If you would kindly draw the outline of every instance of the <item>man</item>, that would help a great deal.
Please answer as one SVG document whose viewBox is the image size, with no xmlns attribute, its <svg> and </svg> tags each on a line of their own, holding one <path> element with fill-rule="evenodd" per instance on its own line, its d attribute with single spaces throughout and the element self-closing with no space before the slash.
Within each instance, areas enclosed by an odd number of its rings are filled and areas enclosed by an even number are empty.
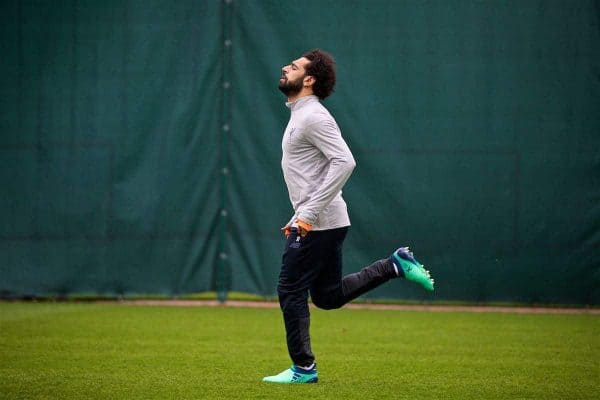
<svg viewBox="0 0 600 400">
<path fill-rule="evenodd" d="M 308 293 L 315 306 L 324 309 L 335 309 L 393 278 L 402 277 L 422 285 L 425 289 L 433 291 L 433 279 L 407 248 L 399 248 L 388 258 L 377 261 L 358 272 L 342 277 L 342 247 L 350 222 L 341 190 L 355 166 L 355 161 L 333 117 L 320 102 L 332 93 L 336 81 L 335 62 L 329 54 L 318 49 L 308 52 L 283 68 L 278 88 L 288 97 L 286 105 L 292 112 L 282 140 L 282 166 L 284 177 L 295 213 L 282 230 L 287 238 L 278 285 L 278 294 L 285 325 L 288 350 L 293 363 L 292 367 L 274 376 L 265 377 L 262 381 L 278 383 L 317 383 L 318 377 L 315 360 L 310 346 Z"/>
</svg>

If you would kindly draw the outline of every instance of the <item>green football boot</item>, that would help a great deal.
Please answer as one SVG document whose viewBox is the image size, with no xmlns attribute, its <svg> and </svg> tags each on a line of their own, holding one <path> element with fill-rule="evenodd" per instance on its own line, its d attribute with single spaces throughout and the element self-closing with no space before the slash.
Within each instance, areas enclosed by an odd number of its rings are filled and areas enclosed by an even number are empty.
<svg viewBox="0 0 600 400">
<path fill-rule="evenodd" d="M 401 247 L 394 252 L 390 258 L 398 270 L 399 272 L 399 276 L 403 276 L 407 279 L 421 285 L 424 288 L 429 291 L 434 291 L 434 281 L 431 277 L 429 272 L 414 258 L 413 254 L 408 247 Z"/>
<path fill-rule="evenodd" d="M 298 383 L 318 383 L 318 374 L 316 368 L 316 364 L 311 370 L 305 370 L 296 366 L 297 365 L 294 365 L 277 375 L 264 377 L 263 382 L 279 383 L 283 384 Z"/>
</svg>

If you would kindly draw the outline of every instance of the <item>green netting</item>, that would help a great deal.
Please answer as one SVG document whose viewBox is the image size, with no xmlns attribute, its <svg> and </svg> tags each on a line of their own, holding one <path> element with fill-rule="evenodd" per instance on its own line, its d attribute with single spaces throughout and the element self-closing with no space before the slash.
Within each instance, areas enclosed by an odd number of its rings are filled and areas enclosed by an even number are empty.
<svg viewBox="0 0 600 400">
<path fill-rule="evenodd" d="M 600 13 L 597 2 L 525 1 L 487 2 L 457 1 L 206 1 L 148 1 L 102 2 L 77 0 L 69 1 L 7 1 L 0 6 L 0 76 L 2 88 L 0 130 L 0 294 L 5 296 L 90 294 L 109 295 L 157 294 L 175 295 L 216 289 L 223 297 L 228 290 L 274 295 L 283 242 L 279 229 L 292 214 L 280 169 L 281 136 L 290 113 L 276 87 L 281 66 L 310 48 L 321 47 L 333 53 L 338 62 L 338 87 L 326 104 L 336 118 L 359 164 L 344 191 L 353 225 L 345 245 L 345 270 L 350 273 L 408 243 L 434 274 L 439 288 L 433 296 L 396 281 L 368 294 L 372 298 L 598 304 L 600 269 Z"/>
</svg>

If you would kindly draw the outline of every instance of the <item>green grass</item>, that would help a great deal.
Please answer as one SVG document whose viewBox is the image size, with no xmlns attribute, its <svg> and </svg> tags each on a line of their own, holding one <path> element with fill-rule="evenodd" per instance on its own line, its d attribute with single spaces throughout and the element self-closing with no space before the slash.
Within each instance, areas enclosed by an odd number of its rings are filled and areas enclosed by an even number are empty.
<svg viewBox="0 0 600 400">
<path fill-rule="evenodd" d="M 289 366 L 280 311 L 273 309 L 145 307 L 113 304 L 33 303 L 0 303 L 0 399 L 362 399 L 599 399 L 600 317 L 591 315 L 531 315 L 348 310 L 312 312 L 313 349 L 318 357 L 320 381 L 317 385 L 280 386 L 261 382 L 262 376 L 277 373 Z"/>
</svg>

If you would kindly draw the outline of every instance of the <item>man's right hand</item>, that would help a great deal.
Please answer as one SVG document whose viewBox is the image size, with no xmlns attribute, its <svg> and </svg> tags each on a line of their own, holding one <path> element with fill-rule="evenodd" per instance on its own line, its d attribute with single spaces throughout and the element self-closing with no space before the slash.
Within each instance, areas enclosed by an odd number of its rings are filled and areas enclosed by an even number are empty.
<svg viewBox="0 0 600 400">
<path fill-rule="evenodd" d="M 281 228 L 282 233 L 286 236 L 284 237 L 288 238 L 289 237 L 291 233 L 291 229 L 290 225 L 287 225 Z"/>
</svg>

